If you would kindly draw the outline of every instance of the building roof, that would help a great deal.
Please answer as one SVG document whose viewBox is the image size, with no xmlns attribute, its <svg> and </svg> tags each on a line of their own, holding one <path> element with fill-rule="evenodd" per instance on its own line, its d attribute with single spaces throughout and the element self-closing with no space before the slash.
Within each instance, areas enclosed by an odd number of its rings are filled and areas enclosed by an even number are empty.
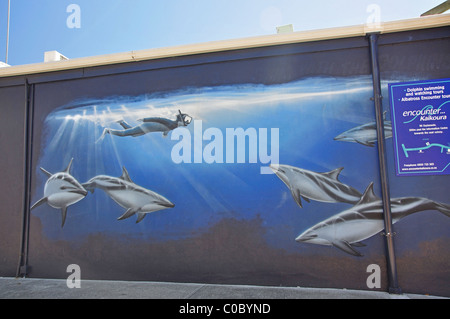
<svg viewBox="0 0 450 319">
<path fill-rule="evenodd" d="M 151 60 L 163 58 L 183 56 L 217 52 L 262 47 L 287 44 L 363 36 L 376 32 L 383 34 L 415 30 L 441 27 L 450 25 L 450 14 L 442 14 L 404 20 L 389 22 L 384 22 L 377 25 L 369 25 L 365 24 L 353 26 L 323 29 L 310 31 L 304 31 L 238 39 L 209 42 L 204 43 L 135 51 L 103 55 L 52 62 L 29 64 L 0 68 L 0 78 L 5 77 L 25 75 L 84 68 L 130 62 Z"/>
</svg>

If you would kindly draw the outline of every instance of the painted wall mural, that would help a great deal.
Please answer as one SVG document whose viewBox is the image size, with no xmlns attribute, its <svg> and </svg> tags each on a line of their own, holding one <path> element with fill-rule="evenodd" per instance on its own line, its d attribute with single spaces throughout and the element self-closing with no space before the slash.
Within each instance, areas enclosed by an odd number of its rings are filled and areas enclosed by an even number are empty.
<svg viewBox="0 0 450 319">
<path fill-rule="evenodd" d="M 123 95 L 92 99 L 78 99 L 54 109 L 46 115 L 41 131 L 40 148 L 33 167 L 32 216 L 40 222 L 32 229 L 39 229 L 50 255 L 59 244 L 63 257 L 48 258 L 65 263 L 68 251 L 76 257 L 75 263 L 86 261 L 88 271 L 97 274 L 94 265 L 106 263 L 111 270 L 99 270 L 114 279 L 177 280 L 235 283 L 289 284 L 312 286 L 343 286 L 340 265 L 352 266 L 364 276 L 367 264 L 384 262 L 384 222 L 379 178 L 375 118 L 372 96 L 372 78 L 368 76 L 348 77 L 313 77 L 274 85 L 244 84 L 184 88 L 179 90 L 131 96 Z M 446 191 L 438 187 L 434 180 L 423 176 L 414 177 L 414 183 L 397 179 L 392 174 L 391 203 L 393 222 L 402 229 L 416 229 L 426 223 L 439 226 L 421 231 L 419 236 L 404 231 L 396 247 L 399 254 L 407 254 L 426 242 L 441 248 L 448 233 L 450 205 Z M 392 131 L 389 113 L 385 104 L 384 122 L 387 150 L 392 153 Z M 54 266 L 36 252 L 35 259 L 41 258 L 42 269 Z M 121 264 L 132 263 L 135 258 L 143 259 L 129 270 Z M 381 83 L 385 96 L 389 84 L 394 81 Z"/>
<path fill-rule="evenodd" d="M 192 233 L 231 212 L 244 219 L 259 214 L 279 226 L 293 222 L 286 216 L 280 215 L 279 211 L 288 210 L 305 217 L 291 238 L 300 244 L 304 243 L 333 246 L 353 256 L 363 256 L 356 248 L 365 246 L 362 241 L 383 231 L 382 202 L 374 193 L 374 185 L 378 182 L 375 148 L 364 148 L 336 141 L 354 142 L 373 147 L 377 140 L 371 100 L 371 79 L 367 77 L 350 78 L 312 78 L 280 85 L 242 85 L 185 89 L 176 92 L 135 97 L 109 97 L 104 100 L 79 100 L 55 110 L 47 118 L 45 124 L 45 143 L 39 160 L 42 197 L 31 207 L 35 215 L 40 217 L 49 236 L 56 232 L 53 221 L 47 217 L 48 210 L 43 203 L 62 211 L 62 226 L 69 224 L 83 229 L 71 233 L 74 237 L 102 231 L 129 233 L 136 231 L 129 223 L 126 228 L 113 223 L 137 215 L 136 223 L 140 223 L 149 214 L 165 210 L 166 217 L 159 217 L 158 229 L 152 228 L 152 218 L 141 230 L 166 238 L 169 234 L 179 239 Z M 392 199 L 394 222 L 418 211 L 437 210 L 449 217 L 450 205 L 419 197 L 401 197 Z M 310 218 L 317 208 L 310 201 L 339 204 L 335 207 L 329 205 L 319 221 Z M 57 168 L 70 161 L 68 167 L 60 173 L 52 174 L 42 167 Z M 386 138 L 392 137 L 391 123 L 385 119 Z M 289 203 L 288 194 L 292 195 L 296 210 Z M 76 165 L 76 172 L 71 174 L 72 160 Z M 274 176 L 278 177 L 287 187 L 282 186 Z M 44 184 L 43 175 L 49 178 Z M 95 189 L 103 190 L 100 195 Z"/>
</svg>

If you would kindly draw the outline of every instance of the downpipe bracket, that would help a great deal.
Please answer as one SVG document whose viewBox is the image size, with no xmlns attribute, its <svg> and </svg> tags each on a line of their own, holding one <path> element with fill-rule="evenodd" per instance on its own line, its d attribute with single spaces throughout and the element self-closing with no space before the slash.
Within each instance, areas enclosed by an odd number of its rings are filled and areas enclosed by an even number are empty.
<svg viewBox="0 0 450 319">
<path fill-rule="evenodd" d="M 382 100 L 383 98 L 383 97 L 381 94 L 374 97 L 369 98 L 371 99 L 369 100 L 374 101 L 377 99 L 378 99 Z"/>
<path fill-rule="evenodd" d="M 392 237 L 397 235 L 397 234 L 396 232 L 392 232 L 384 233 L 386 232 L 381 232 L 380 235 L 387 237 Z"/>
</svg>

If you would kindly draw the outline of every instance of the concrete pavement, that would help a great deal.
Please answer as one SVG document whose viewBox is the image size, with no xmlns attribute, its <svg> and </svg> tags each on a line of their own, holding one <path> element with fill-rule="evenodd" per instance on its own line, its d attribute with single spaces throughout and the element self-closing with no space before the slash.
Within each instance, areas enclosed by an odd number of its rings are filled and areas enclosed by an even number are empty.
<svg viewBox="0 0 450 319">
<path fill-rule="evenodd" d="M 195 284 L 150 282 L 110 281 L 82 280 L 79 288 L 68 288 L 66 280 L 48 279 L 0 278 L 0 299 L 184 299 L 189 300 L 212 299 L 439 299 L 443 297 L 409 294 L 393 295 L 386 292 L 374 291 L 363 291 L 343 289 L 328 289 L 284 287 L 241 286 L 227 285 Z"/>
</svg>

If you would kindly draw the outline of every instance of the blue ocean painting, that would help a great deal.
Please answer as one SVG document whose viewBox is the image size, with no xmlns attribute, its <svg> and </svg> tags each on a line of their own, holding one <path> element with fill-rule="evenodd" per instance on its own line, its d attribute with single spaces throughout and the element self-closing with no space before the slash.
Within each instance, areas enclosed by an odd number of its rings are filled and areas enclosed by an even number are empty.
<svg viewBox="0 0 450 319">
<path fill-rule="evenodd" d="M 289 189 L 268 166 L 279 164 L 289 165 L 313 172 L 324 173 L 340 168 L 339 181 L 363 193 L 373 181 L 375 193 L 380 197 L 380 190 L 377 148 L 354 142 L 334 140 L 336 136 L 355 127 L 375 121 L 371 76 L 343 78 L 314 77 L 284 84 L 268 85 L 245 84 L 213 87 L 186 88 L 171 92 L 150 93 L 142 96 L 110 96 L 98 100 L 80 99 L 54 110 L 45 120 L 39 160 L 35 163 L 33 203 L 41 199 L 47 178 L 40 167 L 53 174 L 64 170 L 72 159 L 71 175 L 82 184 L 97 176 L 121 177 L 124 167 L 134 184 L 163 196 L 175 205 L 147 214 L 138 224 L 135 216 L 118 221 L 127 210 L 112 199 L 104 190 L 97 188 L 83 199 L 67 208 L 67 219 L 63 229 L 59 210 L 43 204 L 31 212 L 41 220 L 44 234 L 50 239 L 76 241 L 97 233 L 147 241 L 183 240 L 203 233 L 226 217 L 241 220 L 261 219 L 268 245 L 291 252 L 316 252 L 319 247 L 295 242 L 296 237 L 311 226 L 353 206 L 347 203 L 332 203 L 302 200 L 302 208 L 297 205 Z M 124 130 L 123 121 L 130 127 L 140 126 L 144 118 L 156 118 L 174 121 L 179 113 L 188 115 L 192 120 L 188 125 L 165 132 L 151 132 L 137 136 L 120 136 L 104 133 L 105 129 Z M 436 200 L 445 201 L 444 195 L 435 192 L 414 194 L 414 187 L 400 181 L 393 181 L 392 196 L 437 196 Z M 237 140 L 230 141 L 228 133 L 240 129 L 247 133 L 245 147 L 238 146 Z M 392 152 L 392 142 L 386 138 L 388 153 Z"/>
</svg>

